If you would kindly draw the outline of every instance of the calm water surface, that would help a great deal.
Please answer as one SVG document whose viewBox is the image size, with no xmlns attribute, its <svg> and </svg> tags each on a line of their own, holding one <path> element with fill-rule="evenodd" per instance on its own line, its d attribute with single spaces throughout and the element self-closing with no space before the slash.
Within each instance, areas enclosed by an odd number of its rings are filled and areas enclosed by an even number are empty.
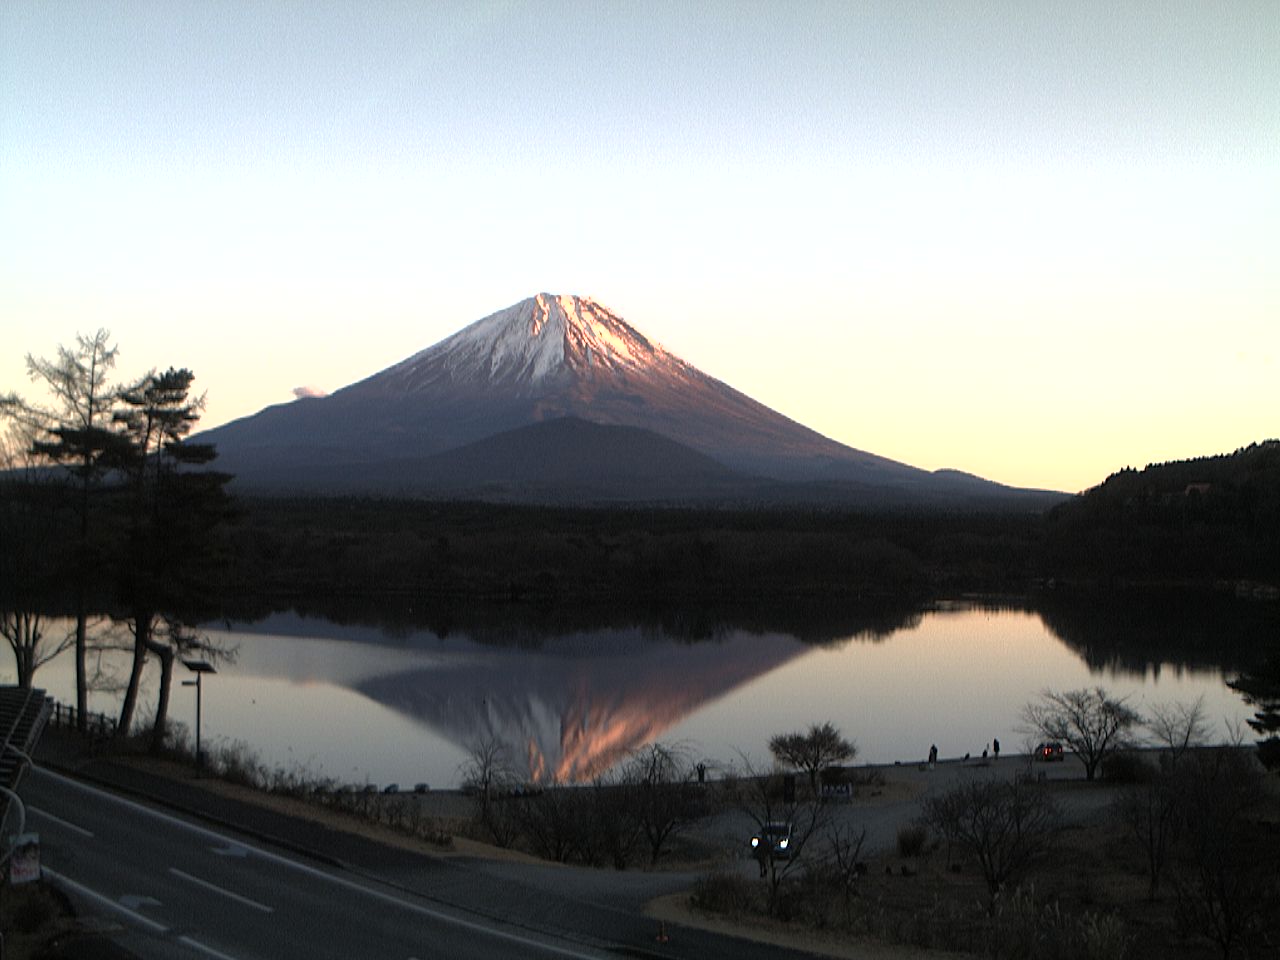
<svg viewBox="0 0 1280 960">
<path fill-rule="evenodd" d="M 1026 747 L 1018 716 L 1024 704 L 1044 688 L 1067 689 L 1101 684 L 1136 707 L 1201 697 L 1219 732 L 1240 724 L 1251 713 L 1224 681 L 1224 669 L 1210 665 L 1182 666 L 1127 656 L 1098 657 L 1097 651 L 1062 641 L 1037 612 L 950 604 L 905 620 L 903 627 L 808 644 L 789 634 L 723 629 L 699 643 L 675 638 L 653 627 L 581 631 L 504 645 L 488 633 L 482 643 L 457 630 L 442 638 L 427 630 L 388 635 L 375 628 L 342 626 L 293 614 L 278 614 L 256 623 L 205 626 L 210 638 L 238 649 L 237 659 L 204 682 L 203 734 L 206 745 L 243 743 L 265 765 L 351 783 L 454 785 L 468 744 L 496 736 L 533 779 L 585 779 L 647 741 L 678 742 L 713 768 L 741 762 L 740 753 L 763 764 L 770 735 L 829 719 L 858 743 L 861 762 L 917 761 L 935 742 L 942 757 L 977 755 L 997 736 L 1006 754 Z M 73 661 L 66 655 L 40 669 L 38 682 L 63 702 L 74 702 Z M 194 729 L 194 690 L 174 685 L 172 718 Z M 111 713 L 118 709 L 118 696 L 95 692 L 92 707 Z M 123 677 L 127 664 L 107 657 L 103 668 Z M 155 677 L 150 674 L 142 703 L 154 703 Z"/>
</svg>

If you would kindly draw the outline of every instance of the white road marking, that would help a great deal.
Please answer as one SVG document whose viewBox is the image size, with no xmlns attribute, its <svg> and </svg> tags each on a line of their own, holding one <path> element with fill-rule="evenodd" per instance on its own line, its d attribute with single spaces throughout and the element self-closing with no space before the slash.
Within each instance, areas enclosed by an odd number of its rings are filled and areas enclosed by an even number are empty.
<svg viewBox="0 0 1280 960">
<path fill-rule="evenodd" d="M 45 811 L 34 807 L 27 807 L 28 812 L 56 823 L 65 828 L 88 838 L 93 839 L 94 835 L 91 831 L 63 819 Z"/>
<path fill-rule="evenodd" d="M 60 885 L 108 909 L 124 915 L 132 921 L 157 933 L 164 934 L 168 932 L 169 928 L 135 911 L 129 909 L 120 903 L 56 872 L 44 865 L 42 873 Z"/>
<path fill-rule="evenodd" d="M 210 891 L 217 893 L 241 904 L 265 913 L 273 913 L 274 909 L 270 907 L 185 872 L 177 868 L 170 867 L 169 872 L 176 876 Z"/>
<path fill-rule="evenodd" d="M 162 905 L 160 901 L 152 897 L 144 895 L 124 895 L 119 898 L 119 902 L 127 909 L 134 911 L 138 911 L 143 907 L 158 907 Z"/>
<path fill-rule="evenodd" d="M 246 850 L 271 862 L 388 903 L 429 918 L 546 953 L 578 960 L 600 960 L 601 954 L 581 952 L 456 916 L 399 897 L 249 844 L 240 843 Z M 214 840 L 222 844 L 232 842 L 224 835 L 103 790 L 43 768 L 36 768 L 40 774 L 82 791 Z"/>
<path fill-rule="evenodd" d="M 184 935 L 177 938 L 179 942 L 218 960 L 241 960 L 239 958 L 223 953 L 198 941 L 193 938 Z"/>
</svg>

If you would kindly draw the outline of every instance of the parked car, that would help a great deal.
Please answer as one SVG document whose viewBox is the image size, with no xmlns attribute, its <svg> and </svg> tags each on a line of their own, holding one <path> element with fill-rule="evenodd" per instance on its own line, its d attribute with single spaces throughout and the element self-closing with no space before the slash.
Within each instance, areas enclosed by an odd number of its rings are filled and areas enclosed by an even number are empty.
<svg viewBox="0 0 1280 960">
<path fill-rule="evenodd" d="M 1035 759 L 1043 762 L 1064 761 L 1064 750 L 1062 744 L 1058 742 L 1047 742 L 1037 745 L 1034 755 Z"/>
<path fill-rule="evenodd" d="M 792 855 L 792 832 L 793 828 L 790 822 L 772 821 L 766 823 L 761 831 L 751 837 L 750 844 L 753 854 L 759 856 L 762 852 L 769 851 L 774 859 L 789 859 Z"/>
</svg>

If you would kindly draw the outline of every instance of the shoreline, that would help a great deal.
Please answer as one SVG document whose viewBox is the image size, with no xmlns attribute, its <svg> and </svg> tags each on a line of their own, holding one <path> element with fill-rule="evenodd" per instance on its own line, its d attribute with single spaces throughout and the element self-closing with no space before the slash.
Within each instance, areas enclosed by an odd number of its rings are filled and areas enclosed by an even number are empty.
<svg viewBox="0 0 1280 960">
<path fill-rule="evenodd" d="M 650 891 L 632 900 L 633 917 L 650 919 L 663 935 L 679 936 L 679 928 L 690 928 L 844 960 L 936 960 L 967 955 L 845 932 L 833 935 L 760 915 L 718 915 L 695 908 L 689 898 L 697 881 L 711 874 L 729 874 L 754 884 L 755 867 L 744 842 L 753 828 L 739 811 L 723 809 L 701 820 L 688 831 L 716 855 L 696 861 L 668 861 L 655 868 L 637 863 L 625 871 L 561 863 L 451 834 L 445 846 L 305 800 L 211 778 L 197 778 L 193 766 L 171 759 L 94 753 L 68 731 L 51 731 L 37 748 L 37 763 L 232 830 L 252 839 L 416 894 L 432 896 L 418 886 L 422 860 L 452 861 L 460 867 L 536 885 L 546 882 L 543 871 L 564 878 L 563 884 L 607 897 L 616 886 Z M 1090 830 L 1115 790 L 1104 781 L 1086 782 L 1078 760 L 1031 764 L 1025 755 L 1002 755 L 1000 760 L 941 761 L 931 770 L 926 763 L 870 764 L 852 768 L 869 781 L 856 797 L 831 804 L 834 817 L 869 830 L 880 839 L 862 855 L 871 868 L 869 882 L 883 882 L 891 868 L 899 885 L 925 883 L 902 879 L 914 875 L 923 862 L 903 858 L 893 845 L 899 826 L 916 818 L 921 800 L 936 790 L 993 774 L 1012 779 L 1030 768 L 1042 772 L 1070 820 L 1069 830 Z M 413 803 L 427 815 L 455 825 L 470 815 L 471 798 L 459 789 L 415 794 L 367 794 L 370 803 Z"/>
</svg>

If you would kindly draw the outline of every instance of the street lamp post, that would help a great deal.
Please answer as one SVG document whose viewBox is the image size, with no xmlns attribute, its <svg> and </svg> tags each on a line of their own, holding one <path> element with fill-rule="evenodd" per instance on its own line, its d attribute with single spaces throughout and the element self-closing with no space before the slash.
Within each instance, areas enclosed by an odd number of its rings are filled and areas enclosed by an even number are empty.
<svg viewBox="0 0 1280 960">
<path fill-rule="evenodd" d="M 196 708 L 196 734 L 195 738 L 197 779 L 201 774 L 203 765 L 203 756 L 201 746 L 202 679 L 204 674 L 216 673 L 215 669 L 209 662 L 202 660 L 184 660 L 183 662 L 186 667 L 195 673 L 195 680 L 183 681 L 183 686 L 195 686 L 197 699 Z"/>
</svg>

